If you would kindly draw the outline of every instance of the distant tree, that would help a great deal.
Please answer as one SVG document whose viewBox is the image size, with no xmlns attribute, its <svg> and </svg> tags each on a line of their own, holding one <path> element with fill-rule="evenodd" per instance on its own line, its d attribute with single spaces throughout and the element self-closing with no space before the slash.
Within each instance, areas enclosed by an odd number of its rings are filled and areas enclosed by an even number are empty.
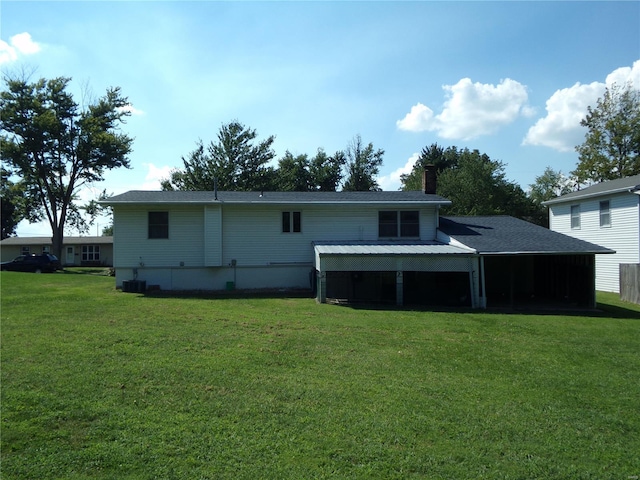
<svg viewBox="0 0 640 480">
<path fill-rule="evenodd" d="M 323 149 L 319 148 L 315 157 L 311 159 L 309 167 L 311 178 L 311 182 L 313 190 L 324 191 L 336 191 L 342 179 L 342 172 L 346 162 L 346 158 L 344 152 L 338 151 L 332 156 L 328 156 Z"/>
<path fill-rule="evenodd" d="M 25 217 L 32 222 L 47 218 L 52 230 L 52 253 L 61 256 L 65 226 L 69 226 L 85 232 L 87 226 L 77 203 L 77 193 L 83 186 L 101 181 L 106 171 L 120 167 L 129 167 L 128 155 L 131 150 L 133 139 L 119 130 L 129 113 L 127 98 L 122 96 L 119 88 L 110 88 L 103 97 L 81 109 L 67 90 L 70 78 L 59 77 L 51 80 L 42 79 L 34 83 L 29 83 L 23 79 L 5 78 L 6 89 L 0 93 L 0 158 L 25 182 Z"/>
<path fill-rule="evenodd" d="M 537 205 L 541 205 L 543 202 L 564 194 L 571 193 L 574 189 L 575 181 L 565 175 L 560 171 L 555 171 L 548 165 L 543 173 L 535 178 L 535 183 L 530 185 L 529 198 Z"/>
<path fill-rule="evenodd" d="M 187 156 L 182 158 L 184 168 L 173 171 L 168 179 L 163 180 L 161 184 L 163 190 L 214 190 L 214 178 L 219 190 L 240 191 L 253 191 L 273 189 L 275 182 L 275 169 L 268 165 L 275 157 L 275 153 L 272 148 L 275 137 L 271 136 L 264 140 L 256 143 L 257 134 L 255 130 L 249 128 L 236 121 L 222 125 L 218 133 L 216 144 L 212 141 L 206 148 L 202 142 L 198 141 L 196 149 Z"/>
<path fill-rule="evenodd" d="M 279 161 L 276 173 L 276 190 L 281 191 L 310 191 L 312 188 L 312 182 L 310 170 L 310 163 L 306 154 L 294 156 L 288 151 L 284 155 Z"/>
<path fill-rule="evenodd" d="M 436 166 L 436 174 L 442 171 L 457 165 L 458 159 L 458 152 L 456 147 L 449 147 L 445 149 L 436 143 L 423 148 L 418 159 L 414 164 L 411 173 L 407 174 L 402 174 L 400 178 L 401 184 L 401 190 L 406 191 L 422 190 L 422 184 L 423 174 L 426 166 L 431 165 Z"/>
<path fill-rule="evenodd" d="M 640 174 L 640 90 L 633 88 L 630 84 L 623 87 L 615 84 L 606 89 L 603 97 L 598 100 L 595 108 L 589 107 L 587 116 L 581 121 L 581 125 L 588 128 L 583 144 L 576 147 L 579 157 L 579 162 L 573 173 L 580 183 L 591 182 L 598 182 Z"/>
<path fill-rule="evenodd" d="M 24 196 L 24 186 L 23 182 L 14 183 L 10 180 L 11 172 L 3 167 L 0 167 L 0 174 L 1 178 L 0 189 L 1 224 L 0 239 L 4 239 L 14 235 L 18 224 L 23 218 L 24 204 L 23 200 Z"/>
<path fill-rule="evenodd" d="M 460 150 L 453 146 L 444 149 L 435 144 L 423 149 L 410 174 L 401 176 L 402 190 L 422 190 L 422 176 L 425 165 L 435 165 L 437 174 L 437 188 L 436 193 L 450 200 L 452 205 L 443 209 L 443 214 L 464 216 L 483 215 L 509 215 L 538 223 L 542 221 L 532 202 L 518 185 L 505 179 L 503 162 L 493 160 L 487 155 L 475 150 L 464 149 Z"/>
<path fill-rule="evenodd" d="M 381 149 L 375 150 L 372 143 L 364 146 L 360 135 L 356 135 L 353 140 L 349 143 L 345 152 L 347 177 L 343 186 L 343 190 L 348 191 L 379 191 L 380 188 L 375 178 L 378 174 L 383 161 L 384 150 Z"/>
</svg>

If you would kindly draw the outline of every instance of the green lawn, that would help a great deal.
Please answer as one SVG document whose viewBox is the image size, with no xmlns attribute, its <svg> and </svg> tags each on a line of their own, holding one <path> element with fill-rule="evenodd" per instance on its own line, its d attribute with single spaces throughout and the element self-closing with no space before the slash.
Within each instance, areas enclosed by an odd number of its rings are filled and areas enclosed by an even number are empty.
<svg viewBox="0 0 640 480">
<path fill-rule="evenodd" d="M 1 401 L 2 479 L 232 479 L 395 478 L 627 479 L 640 477 L 640 306 L 620 303 L 615 295 L 599 295 L 601 313 L 571 315 L 370 310 L 319 304 L 308 298 L 172 298 L 116 292 L 113 278 L 89 274 L 39 275 L 1 272 Z"/>
</svg>

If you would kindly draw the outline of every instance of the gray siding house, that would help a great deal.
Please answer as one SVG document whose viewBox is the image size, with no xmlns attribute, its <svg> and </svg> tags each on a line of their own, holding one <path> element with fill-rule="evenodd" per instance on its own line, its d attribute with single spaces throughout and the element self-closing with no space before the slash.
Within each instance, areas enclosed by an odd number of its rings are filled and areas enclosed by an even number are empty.
<svg viewBox="0 0 640 480">
<path fill-rule="evenodd" d="M 440 209 L 451 202 L 433 193 L 415 192 L 227 192 L 131 191 L 103 201 L 114 209 L 114 261 L 117 288 L 132 280 L 145 282 L 147 287 L 176 291 L 242 289 L 304 289 L 314 293 L 318 301 L 379 302 L 400 305 L 457 306 L 480 308 L 488 306 L 515 306 L 546 302 L 591 307 L 595 306 L 594 255 L 609 252 L 606 248 L 559 234 L 511 217 L 440 217 Z"/>
<path fill-rule="evenodd" d="M 596 257 L 596 289 L 603 291 L 620 293 L 619 276 L 619 264 L 640 264 L 640 174 L 630 177 L 599 183 L 584 189 L 555 198 L 544 203 L 549 209 L 550 229 L 572 237 L 594 243 L 615 251 L 614 255 L 605 255 Z"/>
</svg>

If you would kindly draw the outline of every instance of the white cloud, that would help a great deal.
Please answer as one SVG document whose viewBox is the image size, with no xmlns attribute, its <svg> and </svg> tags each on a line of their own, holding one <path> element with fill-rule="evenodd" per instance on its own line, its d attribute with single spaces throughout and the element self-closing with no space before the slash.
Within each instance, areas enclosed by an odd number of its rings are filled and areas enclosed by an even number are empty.
<svg viewBox="0 0 640 480">
<path fill-rule="evenodd" d="M 403 166 L 390 173 L 389 175 L 382 176 L 377 179 L 380 188 L 385 191 L 396 191 L 401 187 L 400 176 L 403 174 L 410 174 L 416 161 L 420 158 L 420 153 L 414 153 Z"/>
<path fill-rule="evenodd" d="M 602 83 L 594 82 L 587 85 L 577 83 L 571 87 L 556 91 L 546 102 L 547 116 L 538 120 L 529 130 L 523 141 L 523 145 L 530 145 L 547 146 L 559 151 L 572 151 L 574 147 L 582 142 L 585 133 L 584 128 L 579 124 L 586 114 L 588 105 L 593 105 L 604 92 L 606 86 Z"/>
<path fill-rule="evenodd" d="M 528 96 L 526 87 L 518 82 L 508 78 L 500 81 L 497 86 L 492 84 L 472 83 L 470 78 L 464 78 L 454 85 L 444 85 L 443 89 L 446 93 L 446 98 L 442 112 L 435 116 L 430 108 L 420 103 L 411 108 L 411 110 L 403 119 L 396 122 L 398 129 L 416 132 L 425 131 L 436 131 L 442 138 L 468 140 L 483 135 L 493 134 L 502 127 L 514 121 L 520 116 L 530 116 L 534 112 L 527 104 Z"/>
<path fill-rule="evenodd" d="M 635 62 L 632 67 L 622 67 L 615 70 L 606 77 L 605 83 L 595 82 L 588 84 L 577 83 L 569 88 L 558 90 L 547 100 L 546 107 L 547 115 L 536 122 L 528 131 L 522 143 L 526 145 L 546 146 L 559 151 L 571 151 L 584 141 L 585 128 L 580 125 L 581 120 L 586 116 L 589 106 L 594 106 L 599 98 L 604 94 L 606 87 L 610 86 L 615 83 L 621 85 L 630 83 L 636 88 L 640 88 L 640 60 Z"/>
<path fill-rule="evenodd" d="M 146 190 L 161 190 L 161 181 L 170 177 L 171 172 L 175 167 L 165 166 L 158 167 L 151 163 L 146 163 L 142 165 L 148 169 L 145 179 L 144 183 L 137 189 Z"/>
<path fill-rule="evenodd" d="M 624 85 L 629 83 L 636 89 L 640 89 L 640 60 L 638 60 L 633 63 L 632 67 L 622 67 L 615 70 L 607 76 L 605 82 L 608 87 L 615 83 L 619 85 Z"/>
<path fill-rule="evenodd" d="M 16 61 L 21 55 L 31 55 L 37 53 L 41 50 L 41 45 L 33 41 L 31 35 L 26 32 L 14 35 L 10 38 L 8 43 L 4 41 L 0 40 L 0 64 Z"/>
<path fill-rule="evenodd" d="M 119 107 L 118 109 L 119 111 L 128 112 L 132 115 L 136 116 L 140 116 L 145 114 L 145 112 L 136 108 L 131 104 L 128 104 L 123 107 Z"/>
</svg>

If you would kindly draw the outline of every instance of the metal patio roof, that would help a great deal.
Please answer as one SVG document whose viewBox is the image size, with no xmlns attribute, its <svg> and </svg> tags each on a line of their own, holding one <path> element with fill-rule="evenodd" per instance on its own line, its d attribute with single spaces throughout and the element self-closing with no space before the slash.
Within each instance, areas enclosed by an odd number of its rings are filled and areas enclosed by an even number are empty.
<svg viewBox="0 0 640 480">
<path fill-rule="evenodd" d="M 423 243 L 362 242 L 352 242 L 330 243 L 319 242 L 314 244 L 315 250 L 321 255 L 441 255 L 464 254 L 468 255 L 476 252 L 473 249 L 460 247 L 435 242 Z"/>
</svg>

